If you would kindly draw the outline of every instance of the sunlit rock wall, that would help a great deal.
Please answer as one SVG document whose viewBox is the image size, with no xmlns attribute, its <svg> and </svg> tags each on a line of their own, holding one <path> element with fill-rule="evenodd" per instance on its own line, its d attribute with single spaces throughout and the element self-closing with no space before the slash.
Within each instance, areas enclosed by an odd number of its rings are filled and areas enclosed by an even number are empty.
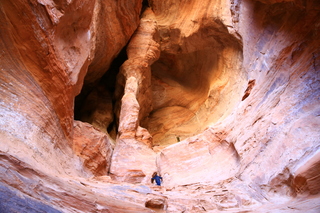
<svg viewBox="0 0 320 213">
<path fill-rule="evenodd" d="M 227 116 L 241 99 L 242 93 L 246 86 L 247 74 L 242 68 L 242 40 L 238 33 L 234 30 L 230 2 L 226 1 L 180 1 L 168 1 L 164 2 L 152 1 L 151 5 L 156 17 L 160 39 L 161 53 L 159 60 L 152 65 L 152 75 L 153 109 L 149 116 L 144 119 L 142 124 L 152 133 L 154 144 L 160 148 L 177 142 L 194 135 L 198 134 L 211 124 Z"/>
<path fill-rule="evenodd" d="M 295 194 L 294 183 L 292 179 L 304 171 L 303 186 L 303 191 L 308 191 L 308 183 L 314 182 L 310 189 L 317 188 L 315 182 L 319 183 L 317 177 L 313 172 L 317 166 L 314 159 L 319 149 L 319 132 L 316 128 L 319 124 L 319 42 L 317 38 L 319 34 L 319 5 L 310 1 L 303 7 L 294 3 L 270 4 L 248 1 L 234 1 L 231 8 L 234 32 L 241 36 L 243 44 L 243 57 L 242 70 L 249 82 L 244 85 L 242 100 L 236 103 L 231 114 L 227 117 L 221 119 L 201 134 L 164 149 L 160 154 L 157 163 L 163 176 L 169 180 L 168 185 L 205 181 L 214 182 L 221 181 L 220 177 L 225 175 L 224 179 L 236 177 L 246 182 L 260 193 L 267 194 L 271 191 L 280 191 L 284 194 Z M 227 141 L 230 145 L 234 144 L 235 150 L 240 157 L 239 165 L 235 154 L 234 163 L 226 157 L 221 159 L 220 164 L 213 164 L 210 159 L 222 155 L 227 151 L 222 149 L 215 155 L 211 156 L 212 147 L 218 141 Z M 311 175 L 318 181 L 306 181 L 306 176 Z M 228 100 L 237 99 L 233 94 L 229 94 Z M 310 174 L 306 171 L 299 167 L 306 167 L 310 168 Z M 309 161 L 314 162 L 307 166 L 302 166 Z M 183 150 L 188 150 L 186 155 Z M 198 150 L 203 149 L 207 151 Z"/>
<path fill-rule="evenodd" d="M 85 175 L 81 163 L 75 156 L 72 151 L 74 100 L 75 96 L 79 94 L 84 81 L 93 82 L 100 78 L 107 69 L 111 62 L 126 44 L 138 25 L 141 8 L 141 1 L 132 1 L 128 3 L 121 1 L 116 2 L 84 1 L 1 1 L 0 5 L 1 21 L 1 66 L 0 84 L 1 100 L 1 151 L 20 158 L 34 166 L 44 170 L 60 173 L 75 173 Z"/>
<path fill-rule="evenodd" d="M 258 2 L 254 3 L 244 1 L 240 10 L 239 25 L 240 33 L 243 37 L 244 47 L 244 66 L 247 70 L 249 78 L 256 80 L 250 96 L 240 105 L 238 110 L 230 118 L 233 128 L 232 132 L 226 139 L 235 143 L 235 147 L 238 151 L 242 159 L 242 164 L 239 174 L 241 179 L 252 182 L 253 187 L 257 183 L 261 189 L 264 184 L 268 185 L 277 175 L 284 175 L 289 170 L 291 175 L 296 176 L 298 168 L 311 159 L 319 151 L 319 132 L 316 127 L 319 123 L 319 82 L 320 73 L 319 54 L 319 15 L 320 4 L 313 1 L 305 1 L 303 7 L 294 2 L 266 5 Z M 282 182 L 276 184 L 273 185 L 286 185 Z"/>
<path fill-rule="evenodd" d="M 237 0 L 227 1 L 161 1 L 153 0 L 148 2 L 150 7 L 142 15 L 142 1 L 13 1 L 0 1 L 0 96 L 0 167 L 1 193 L 14 197 L 5 203 L 26 203 L 16 197 L 22 197 L 36 208 L 69 212 L 109 211 L 114 212 L 153 212 L 148 207 L 158 205 L 168 212 L 199 212 L 209 210 L 249 211 L 262 212 L 284 207 L 289 213 L 293 207 L 288 208 L 285 201 L 293 205 L 294 197 L 303 202 L 311 199 L 319 193 L 319 136 L 320 54 L 319 50 L 320 6 L 316 1 Z M 95 128 L 86 123 L 84 132 L 74 120 L 74 100 L 84 86 L 88 88 L 97 86 L 113 60 L 127 43 L 128 60 L 124 62 L 119 72 L 113 101 L 110 93 L 98 93 L 101 88 L 95 88 L 91 94 L 97 105 L 96 111 L 87 118 Z M 149 184 L 153 171 L 158 171 L 163 178 L 163 188 L 155 188 Z M 107 135 L 106 127 L 111 122 L 117 123 L 116 145 Z M 318 202 L 296 207 L 305 210 L 319 210 Z M 95 146 L 97 137 L 103 139 L 99 147 Z M 2 202 L 0 210 L 12 208 Z M 92 133 L 85 133 L 92 128 Z M 98 156 L 96 161 L 91 156 Z"/>
</svg>

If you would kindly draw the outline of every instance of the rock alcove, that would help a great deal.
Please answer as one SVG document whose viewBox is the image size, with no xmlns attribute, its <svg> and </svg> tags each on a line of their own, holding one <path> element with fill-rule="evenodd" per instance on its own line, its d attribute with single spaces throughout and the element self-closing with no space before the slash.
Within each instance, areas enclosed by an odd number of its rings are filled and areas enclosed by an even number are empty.
<svg viewBox="0 0 320 213">
<path fill-rule="evenodd" d="M 99 79 L 94 83 L 84 84 L 81 92 L 75 99 L 74 115 L 74 119 L 89 123 L 96 127 L 101 131 L 107 133 L 115 139 L 117 132 L 117 128 L 114 115 L 114 103 L 115 105 L 114 95 L 116 84 L 116 77 L 118 73 L 120 67 L 123 62 L 127 60 L 126 51 L 126 47 L 120 51 L 118 56 L 114 59 L 110 66 L 109 70 Z"/>
<path fill-rule="evenodd" d="M 143 1 L 139 0 L 97 1 L 72 0 L 64 1 L 47 0 L 11 1 L 0 1 L 0 140 L 0 212 L 24 212 L 31 209 L 35 212 L 198 212 L 213 211 L 292 212 L 293 208 L 306 212 L 319 212 L 319 99 L 320 59 L 319 46 L 320 6 L 318 2 L 309 0 L 241 0 Z M 162 187 L 153 186 L 149 179 L 155 170 L 164 178 Z"/>
<path fill-rule="evenodd" d="M 183 37 L 178 29 L 156 26 L 154 37 L 148 38 L 159 45 L 160 55 L 150 67 L 150 73 L 144 73 L 151 76 L 151 82 L 147 89 L 152 103 L 146 106 L 142 106 L 147 113 L 139 118 L 139 125 L 147 129 L 153 138 L 152 146 L 159 146 L 163 147 L 173 144 L 191 136 L 198 134 L 210 125 L 221 119 L 225 118 L 240 101 L 247 82 L 247 75 L 242 66 L 242 44 L 240 39 L 230 34 L 226 26 L 219 20 L 196 20 L 200 28 L 187 37 Z M 120 102 L 123 95 L 124 86 L 115 82 L 121 65 L 128 59 L 126 55 L 126 46 L 111 65 L 110 69 L 94 84 L 90 83 L 84 86 L 81 93 L 76 97 L 75 106 L 75 119 L 90 123 L 102 131 L 107 132 L 116 139 L 117 117 L 114 113 L 115 102 Z M 134 62 L 138 65 L 147 59 L 142 57 Z M 119 95 L 114 95 L 115 87 L 119 87 Z M 148 21 L 155 21 L 156 17 L 147 17 Z M 140 78 L 150 78 L 141 74 Z M 180 36 L 184 39 L 177 40 Z M 140 38 L 138 32 L 136 37 Z M 121 111 L 119 105 L 117 110 Z M 138 85 L 139 88 L 145 85 Z M 202 41 L 197 43 L 194 41 Z"/>
</svg>

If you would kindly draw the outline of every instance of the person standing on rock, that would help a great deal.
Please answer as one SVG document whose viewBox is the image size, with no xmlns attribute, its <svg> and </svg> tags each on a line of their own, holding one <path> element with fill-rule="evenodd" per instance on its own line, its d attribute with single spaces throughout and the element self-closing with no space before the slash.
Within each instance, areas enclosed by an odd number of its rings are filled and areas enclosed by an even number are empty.
<svg viewBox="0 0 320 213">
<path fill-rule="evenodd" d="M 157 175 L 157 172 L 154 172 L 151 179 L 151 183 L 153 183 L 155 179 L 157 185 L 160 186 L 161 186 L 162 178 L 162 177 Z"/>
</svg>

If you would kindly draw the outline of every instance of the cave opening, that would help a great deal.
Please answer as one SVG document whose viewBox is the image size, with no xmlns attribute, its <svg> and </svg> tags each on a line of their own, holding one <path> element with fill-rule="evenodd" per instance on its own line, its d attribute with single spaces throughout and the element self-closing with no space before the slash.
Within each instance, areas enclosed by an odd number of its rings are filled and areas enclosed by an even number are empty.
<svg viewBox="0 0 320 213">
<path fill-rule="evenodd" d="M 149 3 L 148 0 L 143 0 L 142 5 L 142 11 L 147 7 L 149 7 Z"/>
<path fill-rule="evenodd" d="M 146 118 L 142 120 L 141 125 L 149 131 L 153 138 L 153 146 L 165 147 L 183 140 L 190 137 L 198 134 L 215 122 L 226 117 L 240 101 L 246 84 L 246 75 L 243 69 L 241 69 L 242 59 L 242 50 L 237 46 L 215 48 L 211 47 L 203 48 L 193 52 L 173 53 L 162 51 L 159 59 L 151 66 L 152 72 L 152 79 L 151 83 L 153 104 L 153 109 L 150 114 Z"/>
<path fill-rule="evenodd" d="M 127 56 L 126 51 L 127 46 L 125 46 L 119 53 L 117 57 L 113 61 L 108 69 L 103 76 L 94 83 L 88 84 L 84 84 L 82 89 L 79 95 L 75 97 L 74 115 L 74 119 L 89 123 L 101 131 L 107 133 L 114 139 L 116 138 L 117 130 L 114 113 L 114 107 L 115 101 L 114 94 L 116 86 L 116 80 L 119 70 L 120 66 L 127 60 Z"/>
</svg>

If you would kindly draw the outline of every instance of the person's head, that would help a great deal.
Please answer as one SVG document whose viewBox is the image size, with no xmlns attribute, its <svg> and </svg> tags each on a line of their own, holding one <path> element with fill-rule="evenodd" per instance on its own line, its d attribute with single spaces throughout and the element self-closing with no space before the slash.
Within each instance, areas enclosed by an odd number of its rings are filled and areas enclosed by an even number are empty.
<svg viewBox="0 0 320 213">
<path fill-rule="evenodd" d="M 154 172 L 152 176 L 153 177 L 155 177 L 157 174 L 157 172 Z"/>
</svg>

